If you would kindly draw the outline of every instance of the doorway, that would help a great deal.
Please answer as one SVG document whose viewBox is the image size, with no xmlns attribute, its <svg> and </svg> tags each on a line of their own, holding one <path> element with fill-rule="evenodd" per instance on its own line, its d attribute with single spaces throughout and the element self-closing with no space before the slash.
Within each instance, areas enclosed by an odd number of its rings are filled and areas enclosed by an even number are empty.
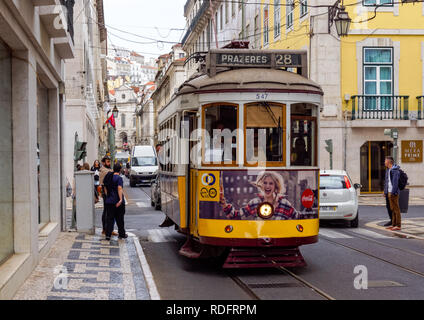
<svg viewBox="0 0 424 320">
<path fill-rule="evenodd" d="M 385 157 L 392 155 L 393 147 L 393 143 L 388 141 L 368 141 L 361 146 L 360 153 L 360 167 L 361 173 L 360 175 L 362 188 L 360 193 L 379 193 L 384 191 L 385 170 L 386 170 L 384 165 Z"/>
</svg>

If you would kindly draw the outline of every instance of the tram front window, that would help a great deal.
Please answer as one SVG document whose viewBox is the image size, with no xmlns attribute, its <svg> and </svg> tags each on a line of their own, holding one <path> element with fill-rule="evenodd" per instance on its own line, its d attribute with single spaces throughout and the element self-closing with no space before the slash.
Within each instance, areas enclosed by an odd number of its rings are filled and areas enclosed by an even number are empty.
<svg viewBox="0 0 424 320">
<path fill-rule="evenodd" d="M 246 147 L 246 165 L 260 165 L 263 161 L 265 165 L 282 165 L 284 161 L 284 144 L 285 112 L 285 105 L 265 102 L 260 102 L 246 105 L 245 113 Z"/>
<path fill-rule="evenodd" d="M 291 153 L 290 157 L 292 166 L 316 166 L 317 164 L 316 156 L 317 132 L 316 117 L 314 113 L 316 107 L 306 104 L 293 104 L 291 107 Z"/>
<path fill-rule="evenodd" d="M 204 163 L 209 164 L 235 164 L 236 160 L 237 134 L 237 106 L 228 104 L 212 104 L 214 105 L 209 105 L 204 108 L 204 127 L 205 131 L 204 138 Z"/>
</svg>

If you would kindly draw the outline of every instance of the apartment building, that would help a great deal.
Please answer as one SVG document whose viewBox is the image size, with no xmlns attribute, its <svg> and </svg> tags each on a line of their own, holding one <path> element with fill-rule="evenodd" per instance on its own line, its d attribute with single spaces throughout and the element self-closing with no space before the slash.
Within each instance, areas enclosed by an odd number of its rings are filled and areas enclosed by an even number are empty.
<svg viewBox="0 0 424 320">
<path fill-rule="evenodd" d="M 379 193 L 383 191 L 384 175 L 384 158 L 397 150 L 399 164 L 409 175 L 410 190 L 412 197 L 423 193 L 424 174 L 421 169 L 424 133 L 423 107 L 424 103 L 424 17 L 424 7 L 422 2 L 411 3 L 388 0 L 339 1 L 321 0 L 280 0 L 240 1 L 236 6 L 236 12 L 233 17 L 234 1 L 204 1 L 188 0 L 184 8 L 188 29 L 183 39 L 183 47 L 190 57 L 196 52 L 211 48 L 222 47 L 238 33 L 238 39 L 250 41 L 250 48 L 297 50 L 305 50 L 308 54 L 308 76 L 321 85 L 324 91 L 324 107 L 321 113 L 320 167 L 330 169 L 330 156 L 326 149 L 326 140 L 331 140 L 334 147 L 333 158 L 333 169 L 346 169 L 354 181 L 362 184 L 361 193 Z M 351 21 L 349 35 L 341 37 L 337 34 L 334 21 L 343 3 Z M 398 133 L 397 147 L 391 136 L 384 135 L 384 129 L 395 129 Z M 190 61 L 188 74 L 194 73 L 199 66 L 195 61 Z"/>
<path fill-rule="evenodd" d="M 12 298 L 19 287 L 52 246 L 61 229 L 65 195 L 65 181 L 61 164 L 64 145 L 65 79 L 65 60 L 74 58 L 75 52 L 73 37 L 73 1 L 55 0 L 2 0 L 0 4 L 0 76 L 1 80 L 0 109 L 0 174 L 1 178 L 0 195 L 1 214 L 0 233 L 0 300 Z"/>
</svg>

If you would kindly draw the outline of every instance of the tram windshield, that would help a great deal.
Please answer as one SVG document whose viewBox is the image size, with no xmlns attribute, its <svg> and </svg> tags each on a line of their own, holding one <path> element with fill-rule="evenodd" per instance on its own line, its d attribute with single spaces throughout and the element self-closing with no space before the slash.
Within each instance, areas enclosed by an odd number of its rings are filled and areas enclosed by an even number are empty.
<svg viewBox="0 0 424 320">
<path fill-rule="evenodd" d="M 246 147 L 246 165 L 261 165 L 261 162 L 270 162 L 278 164 L 282 164 L 283 161 L 284 147 L 283 143 L 284 139 L 283 135 L 285 124 L 285 106 L 281 104 L 270 103 L 266 102 L 260 102 L 246 105 L 245 112 Z"/>
<path fill-rule="evenodd" d="M 317 130 L 316 117 L 314 114 L 313 110 L 316 109 L 314 106 L 305 104 L 293 104 L 291 107 L 291 133 L 290 137 L 291 149 L 291 155 L 290 157 L 292 166 L 317 166 L 317 154 L 316 150 L 317 146 Z"/>
<path fill-rule="evenodd" d="M 237 128 L 238 114 L 236 105 L 224 104 L 215 104 L 204 107 L 204 126 L 205 130 L 204 143 L 204 162 L 214 164 L 235 164 L 236 160 L 237 134 L 236 130 Z"/>
</svg>

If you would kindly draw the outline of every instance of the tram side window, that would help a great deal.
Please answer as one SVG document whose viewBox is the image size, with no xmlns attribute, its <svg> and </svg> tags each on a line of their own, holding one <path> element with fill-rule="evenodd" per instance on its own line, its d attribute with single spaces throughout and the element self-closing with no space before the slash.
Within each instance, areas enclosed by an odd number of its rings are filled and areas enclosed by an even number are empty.
<svg viewBox="0 0 424 320">
<path fill-rule="evenodd" d="M 235 164 L 236 160 L 237 136 L 237 106 L 226 104 L 215 104 L 204 107 L 204 126 L 205 130 L 204 141 L 204 162 L 208 164 Z"/>
<path fill-rule="evenodd" d="M 246 165 L 261 165 L 261 162 L 274 163 L 282 164 L 284 157 L 284 145 L 285 113 L 285 105 L 265 102 L 260 102 L 246 105 L 245 113 L 246 147 Z"/>
<path fill-rule="evenodd" d="M 314 113 L 315 106 L 304 104 L 295 104 L 291 106 L 291 136 L 290 140 L 291 144 L 291 153 L 290 158 L 292 166 L 317 166 L 317 126 L 316 117 Z"/>
</svg>

